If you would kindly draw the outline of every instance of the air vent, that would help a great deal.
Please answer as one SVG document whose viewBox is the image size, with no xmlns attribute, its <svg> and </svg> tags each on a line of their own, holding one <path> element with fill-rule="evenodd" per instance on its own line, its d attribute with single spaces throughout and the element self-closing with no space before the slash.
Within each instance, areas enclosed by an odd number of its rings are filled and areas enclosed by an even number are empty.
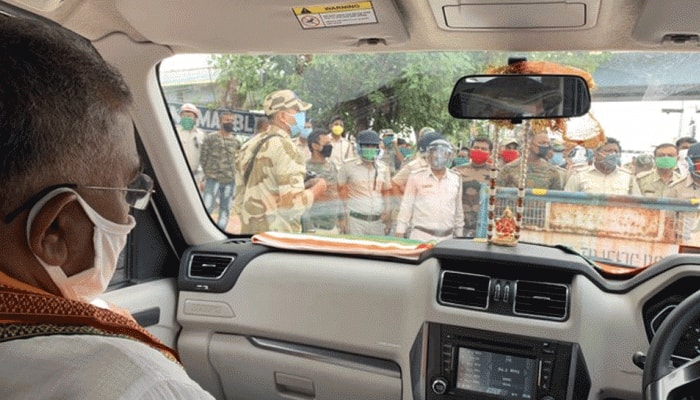
<svg viewBox="0 0 700 400">
<path fill-rule="evenodd" d="M 568 286 L 561 284 L 551 284 L 528 281 L 517 281 L 515 290 L 514 313 L 517 315 L 538 317 L 547 319 L 562 320 L 566 319 L 567 315 L 568 301 Z"/>
<path fill-rule="evenodd" d="M 488 305 L 490 278 L 487 276 L 445 271 L 442 276 L 439 293 L 439 299 L 442 304 L 447 304 L 471 308 L 486 309 Z"/>
<path fill-rule="evenodd" d="M 188 272 L 188 277 L 192 278 L 213 279 L 218 279 L 223 276 L 228 266 L 233 262 L 234 257 L 232 256 L 204 255 L 199 254 L 191 256 Z"/>
</svg>

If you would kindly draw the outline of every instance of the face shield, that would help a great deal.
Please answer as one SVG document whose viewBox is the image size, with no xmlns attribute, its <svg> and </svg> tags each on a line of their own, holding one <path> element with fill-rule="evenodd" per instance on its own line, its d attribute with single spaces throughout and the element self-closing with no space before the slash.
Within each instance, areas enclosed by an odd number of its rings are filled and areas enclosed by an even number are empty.
<svg viewBox="0 0 700 400">
<path fill-rule="evenodd" d="M 426 149 L 427 159 L 434 170 L 441 170 L 446 168 L 452 160 L 453 154 L 453 148 L 451 144 L 444 140 L 436 140 L 429 144 Z"/>
</svg>

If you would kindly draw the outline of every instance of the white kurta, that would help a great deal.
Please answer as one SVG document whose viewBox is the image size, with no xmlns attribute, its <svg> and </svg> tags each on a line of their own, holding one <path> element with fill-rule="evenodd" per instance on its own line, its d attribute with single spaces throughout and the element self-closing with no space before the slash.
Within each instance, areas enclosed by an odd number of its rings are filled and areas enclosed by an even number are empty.
<svg viewBox="0 0 700 400">
<path fill-rule="evenodd" d="M 107 400 L 112 399 L 128 400 L 165 399 L 214 399 L 188 376 L 182 366 L 170 360 L 157 350 L 143 343 L 129 339 L 91 335 L 52 335 L 48 336 L 12 340 L 0 344 L 0 398 L 5 400 L 18 399 L 93 399 Z"/>
</svg>

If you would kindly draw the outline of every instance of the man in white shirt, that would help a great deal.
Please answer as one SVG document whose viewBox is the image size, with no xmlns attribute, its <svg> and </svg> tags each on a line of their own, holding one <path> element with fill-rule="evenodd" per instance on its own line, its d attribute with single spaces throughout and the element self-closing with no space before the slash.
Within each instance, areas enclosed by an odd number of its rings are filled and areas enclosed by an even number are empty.
<svg viewBox="0 0 700 400">
<path fill-rule="evenodd" d="M 445 140 L 435 140 L 427 148 L 425 157 L 430 167 L 416 171 L 409 176 L 404 193 L 397 219 L 396 237 L 404 237 L 409 231 L 409 238 L 419 240 L 443 240 L 457 236 L 462 236 L 464 224 L 463 208 L 461 199 L 462 195 L 462 181 L 459 174 L 447 168 L 452 159 L 453 149 L 451 144 Z"/>
</svg>

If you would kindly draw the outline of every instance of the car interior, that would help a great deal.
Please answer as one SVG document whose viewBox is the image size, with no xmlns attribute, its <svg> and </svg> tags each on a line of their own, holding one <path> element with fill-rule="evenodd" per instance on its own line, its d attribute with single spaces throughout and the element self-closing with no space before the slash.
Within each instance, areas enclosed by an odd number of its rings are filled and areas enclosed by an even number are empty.
<svg viewBox="0 0 700 400">
<path fill-rule="evenodd" d="M 122 73 L 134 96 L 132 116 L 141 157 L 156 189 L 148 209 L 132 211 L 137 222 L 104 299 L 130 311 L 140 324 L 177 351 L 188 374 L 217 399 L 372 399 L 573 400 L 700 399 L 700 204 L 698 200 L 574 193 L 558 190 L 483 187 L 480 215 L 486 219 L 477 235 L 427 243 L 350 237 L 324 242 L 310 234 L 289 235 L 221 229 L 204 205 L 198 178 L 192 174 L 176 131 L 181 103 L 194 103 L 203 111 L 229 107 L 203 92 L 194 98 L 170 80 L 197 81 L 188 71 L 209 71 L 227 55 L 280 60 L 305 58 L 306 68 L 331 60 L 338 75 L 274 78 L 291 85 L 316 108 L 322 129 L 338 104 L 362 108 L 358 99 L 381 97 L 398 116 L 404 106 L 427 118 L 392 125 L 413 143 L 419 128 L 430 125 L 452 135 L 455 147 L 470 141 L 456 132 L 489 131 L 494 141 L 544 120 L 568 121 L 570 144 L 588 148 L 602 133 L 620 139 L 629 159 L 683 136 L 695 136 L 695 121 L 700 108 L 700 2 L 689 0 L 386 0 L 330 2 L 209 0 L 1 0 L 0 18 L 33 18 L 68 29 L 89 41 L 102 56 Z M 497 198 L 518 211 L 525 204 L 520 240 L 504 246 L 490 240 L 502 208 L 486 209 Z M 434 104 L 421 94 L 386 94 L 388 82 L 418 81 L 421 74 L 435 77 Z M 347 132 L 387 127 L 377 114 L 345 121 Z M 251 107 L 235 106 L 255 118 L 262 114 L 262 100 L 270 86 L 247 92 Z M 543 68 L 514 75 L 500 72 L 522 59 L 542 62 Z M 526 205 L 536 203 L 548 216 L 536 224 Z M 411 56 L 434 72 L 410 74 Z M 194 55 L 205 61 L 196 68 L 178 62 Z M 374 69 L 380 60 L 404 60 L 385 69 Z M 265 77 L 264 70 L 256 69 L 252 81 Z M 241 127 L 242 142 L 253 133 Z M 351 72 L 341 69 L 340 64 L 356 66 Z M 526 92 L 534 81 L 540 89 Z"/>
</svg>

